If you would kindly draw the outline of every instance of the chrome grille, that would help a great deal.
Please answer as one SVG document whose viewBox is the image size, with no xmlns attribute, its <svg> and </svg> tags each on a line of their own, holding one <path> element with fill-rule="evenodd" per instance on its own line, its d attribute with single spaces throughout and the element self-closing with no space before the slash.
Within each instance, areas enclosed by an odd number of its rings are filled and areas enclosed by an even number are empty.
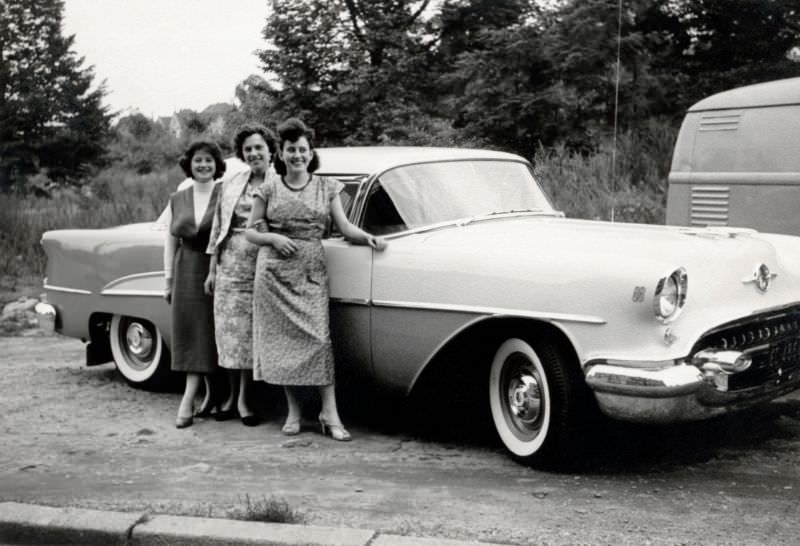
<svg viewBox="0 0 800 546">
<path fill-rule="evenodd" d="M 728 383 L 729 391 L 741 390 L 766 384 L 779 385 L 796 377 L 800 372 L 800 306 L 780 312 L 753 316 L 745 321 L 737 321 L 721 327 L 705 335 L 693 348 L 692 354 L 707 348 L 728 349 L 746 352 L 752 359 L 752 364 L 747 370 L 729 376 Z"/>
</svg>

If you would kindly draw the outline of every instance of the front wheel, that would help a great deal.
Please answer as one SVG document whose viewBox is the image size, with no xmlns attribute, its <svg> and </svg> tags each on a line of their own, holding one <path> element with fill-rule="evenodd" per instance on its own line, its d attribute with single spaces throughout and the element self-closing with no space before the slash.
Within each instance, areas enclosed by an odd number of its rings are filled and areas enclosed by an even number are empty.
<svg viewBox="0 0 800 546">
<path fill-rule="evenodd" d="M 157 389 L 162 388 L 168 383 L 170 359 L 164 340 L 157 328 L 147 320 L 119 315 L 113 315 L 111 322 L 109 336 L 111 350 L 116 366 L 127 382 L 136 387 L 147 389 Z"/>
<path fill-rule="evenodd" d="M 501 344 L 495 353 L 491 367 L 489 384 L 490 408 L 496 430 L 505 447 L 518 459 L 529 464 L 549 464 L 559 462 L 572 462 L 580 449 L 580 442 L 583 438 L 582 429 L 589 416 L 586 401 L 586 390 L 576 366 L 571 366 L 570 354 L 554 341 L 546 340 L 538 341 L 535 345 L 521 338 L 509 338 Z"/>
</svg>

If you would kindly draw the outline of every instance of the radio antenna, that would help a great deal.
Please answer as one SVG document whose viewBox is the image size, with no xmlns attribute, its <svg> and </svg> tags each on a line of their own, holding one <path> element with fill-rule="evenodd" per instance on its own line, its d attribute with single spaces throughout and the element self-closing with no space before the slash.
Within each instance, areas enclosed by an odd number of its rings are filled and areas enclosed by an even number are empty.
<svg viewBox="0 0 800 546">
<path fill-rule="evenodd" d="M 616 190 L 616 155 L 618 126 L 619 104 L 620 79 L 621 65 L 621 37 L 622 15 L 622 0 L 618 0 L 618 14 L 617 41 L 615 81 L 614 116 L 612 146 L 611 171 L 611 190 L 612 194 L 611 221 L 614 222 L 615 218 Z"/>
</svg>

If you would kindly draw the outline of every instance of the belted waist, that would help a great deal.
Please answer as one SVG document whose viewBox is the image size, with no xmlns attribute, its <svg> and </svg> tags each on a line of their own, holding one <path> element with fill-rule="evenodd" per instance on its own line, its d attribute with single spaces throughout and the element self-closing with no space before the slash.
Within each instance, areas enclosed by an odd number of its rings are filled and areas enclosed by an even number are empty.
<svg viewBox="0 0 800 546">
<path fill-rule="evenodd" d="M 193 239 L 188 239 L 180 238 L 180 246 L 181 246 L 193 251 L 205 253 L 208 245 L 208 239 L 203 240 Z"/>
</svg>

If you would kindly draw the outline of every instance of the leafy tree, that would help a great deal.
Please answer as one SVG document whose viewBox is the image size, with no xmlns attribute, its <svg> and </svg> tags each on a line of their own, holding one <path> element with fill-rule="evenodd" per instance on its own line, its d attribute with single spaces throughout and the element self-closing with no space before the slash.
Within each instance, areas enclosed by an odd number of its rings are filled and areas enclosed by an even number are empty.
<svg viewBox="0 0 800 546">
<path fill-rule="evenodd" d="M 431 55 L 430 38 L 425 35 L 421 17 L 429 1 L 420 2 L 389 0 L 285 0 L 275 3 L 263 34 L 271 46 L 259 53 L 264 69 L 277 77 L 280 91 L 275 93 L 274 117 L 299 116 L 318 129 L 318 137 L 322 143 L 405 142 L 419 138 L 418 129 L 408 124 L 421 119 L 421 125 L 444 129 L 447 123 L 435 114 L 434 77 L 421 76 L 430 73 Z"/>
<path fill-rule="evenodd" d="M 0 191 L 22 183 L 28 175 L 42 171 L 55 180 L 64 180 L 81 174 L 88 166 L 101 162 L 112 116 L 102 102 L 106 92 L 103 85 L 92 89 L 94 75 L 92 67 L 82 68 L 84 60 L 71 51 L 75 36 L 62 36 L 63 0 L 4 0 L 0 5 Z"/>
<path fill-rule="evenodd" d="M 180 143 L 162 126 L 138 112 L 120 119 L 114 128 L 108 150 L 108 157 L 111 162 L 124 168 L 133 170 L 138 174 L 147 174 L 158 170 L 162 168 L 176 165 L 180 151 Z"/>
<path fill-rule="evenodd" d="M 796 54 L 800 41 L 800 0 L 675 0 L 665 4 L 650 2 L 650 6 L 641 12 L 640 28 L 663 35 L 662 47 L 653 50 L 652 69 L 663 75 L 663 81 L 671 81 L 673 85 L 667 85 L 672 95 L 662 104 L 666 109 L 681 113 L 693 103 L 708 95 L 735 87 L 775 79 L 800 75 L 800 67 Z"/>
</svg>

